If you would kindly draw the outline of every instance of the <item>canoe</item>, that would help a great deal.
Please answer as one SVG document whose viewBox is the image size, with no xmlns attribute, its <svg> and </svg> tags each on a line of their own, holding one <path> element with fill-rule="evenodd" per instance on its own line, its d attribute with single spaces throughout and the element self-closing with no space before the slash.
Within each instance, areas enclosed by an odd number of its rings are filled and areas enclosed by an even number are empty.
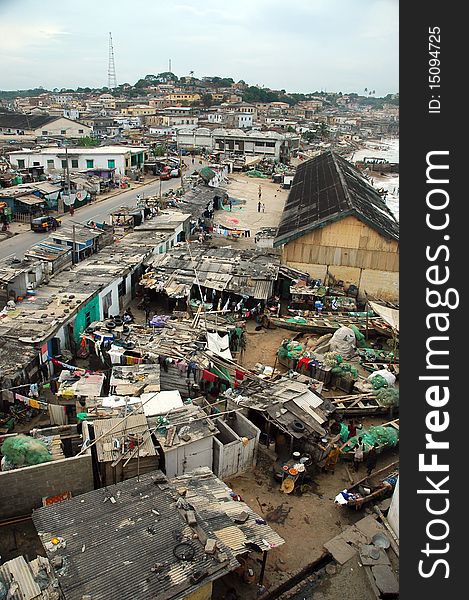
<svg viewBox="0 0 469 600">
<path fill-rule="evenodd" d="M 397 461 L 389 465 L 370 475 L 365 477 L 347 489 L 347 493 L 354 496 L 349 498 L 346 505 L 357 510 L 361 509 L 363 505 L 387 497 L 391 496 L 394 489 L 399 472 L 399 462 Z M 366 495 L 362 493 L 363 488 L 368 488 L 371 492 Z"/>
<path fill-rule="evenodd" d="M 335 315 L 331 317 L 304 318 L 295 320 L 291 318 L 265 316 L 263 323 L 270 324 L 285 329 L 293 331 L 315 333 L 320 334 L 333 333 L 342 326 L 349 327 L 354 324 L 360 332 L 365 333 L 366 329 L 366 317 L 344 317 Z M 369 334 L 374 329 L 369 325 Z"/>
<path fill-rule="evenodd" d="M 370 323 L 371 327 L 375 330 L 377 334 L 390 338 L 394 338 L 394 330 L 384 319 L 378 318 L 371 318 Z"/>
</svg>

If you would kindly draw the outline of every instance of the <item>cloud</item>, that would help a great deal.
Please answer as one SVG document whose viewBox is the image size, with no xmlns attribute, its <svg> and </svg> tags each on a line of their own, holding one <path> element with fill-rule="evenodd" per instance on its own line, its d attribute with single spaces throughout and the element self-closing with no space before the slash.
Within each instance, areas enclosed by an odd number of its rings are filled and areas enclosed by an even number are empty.
<svg viewBox="0 0 469 600">
<path fill-rule="evenodd" d="M 118 81 L 134 82 L 148 73 L 167 71 L 169 58 L 177 75 L 182 76 L 194 70 L 197 76 L 221 75 L 291 91 L 313 91 L 326 85 L 331 90 L 353 91 L 371 87 L 381 94 L 398 91 L 398 4 L 396 0 L 303 0 L 292 6 L 282 0 L 187 0 L 168 2 L 164 0 L 132 0 L 130 5 L 123 0 L 80 0 L 79 4 L 70 3 L 63 11 L 63 0 L 47 0 L 49 20 L 45 19 L 42 5 L 35 0 L 18 0 L 8 3 L 0 0 L 0 51 L 4 57 L 2 67 L 2 87 L 14 89 L 30 79 L 32 86 L 57 87 L 106 85 L 107 76 L 108 31 L 112 31 Z"/>
<path fill-rule="evenodd" d="M 30 47 L 46 46 L 56 41 L 62 36 L 70 35 L 69 33 L 51 25 L 45 24 L 30 25 L 23 23 L 6 23 L 3 21 L 0 28 L 0 50 L 4 52 L 22 50 L 27 51 Z"/>
</svg>

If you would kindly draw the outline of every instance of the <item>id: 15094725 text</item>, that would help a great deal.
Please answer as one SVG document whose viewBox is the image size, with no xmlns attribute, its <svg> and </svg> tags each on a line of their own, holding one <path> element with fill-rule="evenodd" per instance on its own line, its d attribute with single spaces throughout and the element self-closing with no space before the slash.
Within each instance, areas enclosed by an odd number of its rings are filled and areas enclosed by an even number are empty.
<svg viewBox="0 0 469 600">
<path fill-rule="evenodd" d="M 428 34 L 428 85 L 430 92 L 430 97 L 428 103 L 428 112 L 431 114 L 439 114 L 441 110 L 441 97 L 440 92 L 441 70 L 440 68 L 441 62 L 439 57 L 441 52 L 440 39 L 440 27 L 429 27 Z"/>
</svg>

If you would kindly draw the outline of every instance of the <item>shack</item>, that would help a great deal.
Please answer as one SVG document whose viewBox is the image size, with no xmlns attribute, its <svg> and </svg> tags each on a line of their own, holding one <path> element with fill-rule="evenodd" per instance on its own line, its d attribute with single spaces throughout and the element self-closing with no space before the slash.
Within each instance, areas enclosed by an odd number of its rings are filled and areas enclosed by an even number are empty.
<svg viewBox="0 0 469 600">
<path fill-rule="evenodd" d="M 142 414 L 133 414 L 124 418 L 114 418 L 90 420 L 86 421 L 89 442 L 95 441 L 96 451 L 94 458 L 97 462 L 99 477 L 102 486 L 108 486 L 157 469 L 159 465 L 158 457 L 146 417 Z"/>
<path fill-rule="evenodd" d="M 203 466 L 212 469 L 213 465 L 214 449 L 213 437 L 220 432 L 206 414 L 197 405 L 190 404 L 179 409 L 173 410 L 164 416 L 149 418 L 149 424 L 156 429 L 155 434 L 158 444 L 158 451 L 161 461 L 161 468 L 169 478 L 178 476 Z"/>
<path fill-rule="evenodd" d="M 274 246 L 283 248 L 282 262 L 290 266 L 305 271 L 328 286 L 330 280 L 343 282 L 346 287 L 354 285 L 362 298 L 367 293 L 391 302 L 397 300 L 399 293 L 399 224 L 378 193 L 349 162 L 333 152 L 329 151 L 301 164 L 297 169 L 281 220 Z"/>
</svg>

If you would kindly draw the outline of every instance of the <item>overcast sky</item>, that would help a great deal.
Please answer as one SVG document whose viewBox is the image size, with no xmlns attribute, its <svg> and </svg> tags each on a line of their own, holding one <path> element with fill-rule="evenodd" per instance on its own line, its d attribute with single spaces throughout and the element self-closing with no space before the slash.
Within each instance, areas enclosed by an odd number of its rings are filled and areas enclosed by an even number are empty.
<svg viewBox="0 0 469 600">
<path fill-rule="evenodd" d="M 107 85 L 108 51 L 108 35 L 112 32 L 116 65 L 117 83 L 135 83 L 139 78 L 168 70 L 168 60 L 172 60 L 172 71 L 180 77 L 194 71 L 195 77 L 224 76 L 277 89 L 302 92 L 319 90 L 363 93 L 364 89 L 376 90 L 376 95 L 398 92 L 398 0 L 78 0 L 0 0 L 0 89 L 91 87 Z"/>
</svg>

